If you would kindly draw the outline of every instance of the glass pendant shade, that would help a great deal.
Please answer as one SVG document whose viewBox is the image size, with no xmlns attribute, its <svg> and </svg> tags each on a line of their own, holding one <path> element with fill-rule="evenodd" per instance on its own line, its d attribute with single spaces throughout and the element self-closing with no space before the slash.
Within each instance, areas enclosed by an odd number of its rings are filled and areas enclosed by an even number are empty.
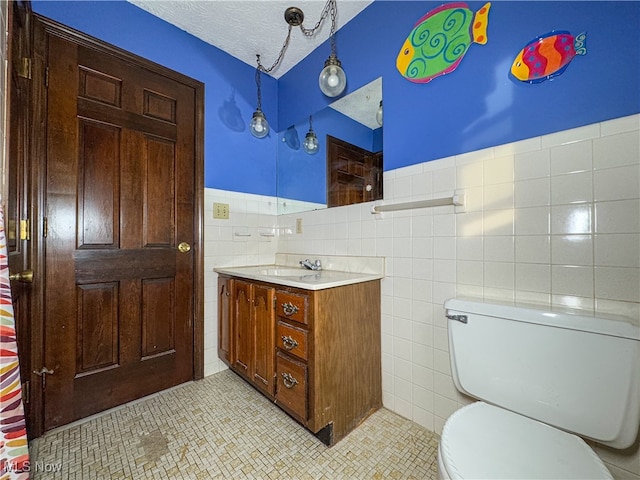
<svg viewBox="0 0 640 480">
<path fill-rule="evenodd" d="M 379 107 L 376 112 L 376 120 L 378 124 L 378 125 L 382 126 L 383 124 L 383 110 L 382 101 L 381 99 L 379 106 Z"/>
<path fill-rule="evenodd" d="M 312 155 L 316 154 L 319 149 L 319 143 L 317 138 L 314 132 L 311 129 L 306 135 L 303 143 L 303 147 L 306 153 Z"/>
<path fill-rule="evenodd" d="M 325 62 L 324 67 L 319 76 L 319 86 L 323 94 L 329 97 L 335 97 L 343 93 L 346 86 L 346 75 L 338 58 L 332 53 L 329 58 Z"/>
<path fill-rule="evenodd" d="M 250 130 L 252 135 L 257 138 L 261 139 L 268 135 L 270 128 L 268 123 L 261 109 L 258 108 L 253 114 L 252 119 L 250 125 Z"/>
</svg>

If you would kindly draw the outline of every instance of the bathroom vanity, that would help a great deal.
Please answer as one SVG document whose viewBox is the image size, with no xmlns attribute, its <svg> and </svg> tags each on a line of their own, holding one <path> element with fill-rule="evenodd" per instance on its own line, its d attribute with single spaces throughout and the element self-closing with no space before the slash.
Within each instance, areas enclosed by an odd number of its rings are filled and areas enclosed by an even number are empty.
<svg viewBox="0 0 640 480">
<path fill-rule="evenodd" d="M 262 266 L 218 269 L 219 356 L 234 371 L 328 445 L 333 445 L 357 426 L 369 415 L 382 406 L 381 373 L 380 275 L 329 271 L 316 272 L 288 267 Z"/>
</svg>

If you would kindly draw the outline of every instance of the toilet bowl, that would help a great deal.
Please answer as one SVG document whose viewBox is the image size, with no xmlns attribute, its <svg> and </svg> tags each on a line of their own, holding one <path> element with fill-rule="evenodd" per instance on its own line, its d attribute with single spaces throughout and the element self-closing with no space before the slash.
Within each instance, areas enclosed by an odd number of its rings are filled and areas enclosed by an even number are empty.
<svg viewBox="0 0 640 480">
<path fill-rule="evenodd" d="M 456 411 L 444 424 L 438 451 L 438 470 L 440 479 L 612 479 L 611 474 L 597 455 L 581 437 L 592 439 L 615 448 L 626 448 L 634 443 L 640 423 L 639 367 L 640 363 L 640 328 L 628 320 L 617 317 L 592 316 L 574 312 L 555 312 L 547 309 L 496 303 L 475 299 L 451 299 L 446 302 L 452 377 L 458 390 L 479 400 Z"/>
<path fill-rule="evenodd" d="M 476 402 L 457 411 L 448 420 L 442 434 L 438 457 L 439 479 L 573 479 L 577 480 L 613 478 L 599 457 L 580 437 L 512 412 L 481 402 Z"/>
</svg>

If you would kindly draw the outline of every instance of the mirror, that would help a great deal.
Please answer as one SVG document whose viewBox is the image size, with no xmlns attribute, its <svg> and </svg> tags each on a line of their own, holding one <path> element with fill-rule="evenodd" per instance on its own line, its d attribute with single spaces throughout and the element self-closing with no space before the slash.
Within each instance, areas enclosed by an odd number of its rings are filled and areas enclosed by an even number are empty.
<svg viewBox="0 0 640 480">
<path fill-rule="evenodd" d="M 276 190 L 278 198 L 278 214 L 293 213 L 324 208 L 338 204 L 342 205 L 375 199 L 377 193 L 381 199 L 382 191 L 382 128 L 377 121 L 382 116 L 377 114 L 382 102 L 382 77 L 337 100 L 325 108 L 303 119 L 278 134 L 277 183 Z M 354 175 L 339 173 L 348 192 L 338 194 L 335 190 L 335 174 L 329 173 L 328 158 L 336 156 L 336 149 L 345 145 L 350 148 L 338 150 L 337 156 L 346 151 L 363 151 L 367 164 L 375 163 L 372 172 L 363 174 L 361 166 L 356 166 Z M 305 151 L 305 138 L 311 130 L 316 134 L 319 148 L 316 153 L 310 154 Z M 333 185 L 333 190 L 329 191 L 329 184 Z M 365 192 L 363 198 L 360 192 Z"/>
</svg>

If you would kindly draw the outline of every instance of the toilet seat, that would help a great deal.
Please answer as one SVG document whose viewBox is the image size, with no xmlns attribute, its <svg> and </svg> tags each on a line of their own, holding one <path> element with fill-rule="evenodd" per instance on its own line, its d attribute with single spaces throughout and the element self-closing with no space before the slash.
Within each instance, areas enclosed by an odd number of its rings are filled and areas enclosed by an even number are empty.
<svg viewBox="0 0 640 480">
<path fill-rule="evenodd" d="M 459 410 L 449 417 L 443 429 L 438 454 L 441 471 L 441 478 L 465 479 L 612 479 L 611 475 L 595 452 L 579 437 L 504 409 L 481 402 L 476 402 Z"/>
</svg>

